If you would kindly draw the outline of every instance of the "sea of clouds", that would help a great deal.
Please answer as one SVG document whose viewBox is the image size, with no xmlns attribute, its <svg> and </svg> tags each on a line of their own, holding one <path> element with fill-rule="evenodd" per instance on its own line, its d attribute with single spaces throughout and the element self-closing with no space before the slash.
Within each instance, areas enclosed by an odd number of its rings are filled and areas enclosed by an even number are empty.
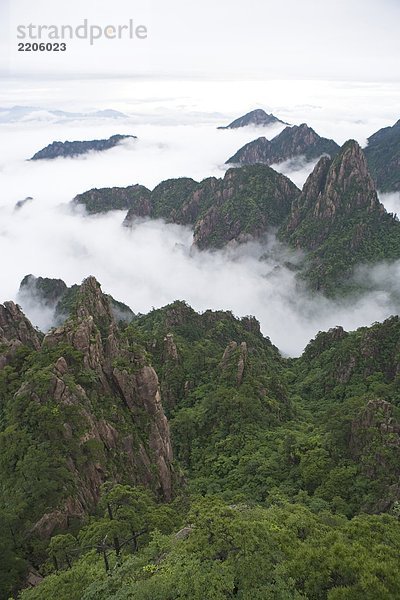
<svg viewBox="0 0 400 600">
<path fill-rule="evenodd" d="M 197 310 L 226 309 L 238 316 L 253 314 L 260 320 L 263 332 L 287 355 L 298 355 L 316 332 L 338 325 L 351 329 L 380 320 L 398 312 L 399 265 L 380 265 L 372 270 L 360 269 L 356 277 L 374 282 L 376 291 L 367 293 L 358 301 L 335 302 L 320 295 L 312 295 L 296 283 L 293 273 L 284 266 L 286 259 L 297 260 L 292 251 L 276 243 L 272 233 L 263 243 L 252 243 L 215 252 L 198 252 L 192 246 L 192 233 L 189 229 L 156 221 L 140 221 L 130 230 L 120 227 L 125 214 L 119 211 L 90 218 L 69 205 L 75 195 L 94 187 L 124 186 L 139 183 L 152 188 L 166 178 L 186 176 L 199 180 L 211 176 L 222 177 L 226 169 L 225 160 L 246 143 L 262 135 L 271 138 L 282 130 L 282 125 L 261 129 L 249 128 L 224 132 L 216 128 L 253 108 L 262 107 L 294 125 L 306 122 L 322 135 L 334 138 L 339 144 L 352 137 L 364 145 L 368 136 L 398 119 L 400 86 L 367 84 L 357 85 L 322 82 L 247 82 L 246 87 L 237 82 L 132 82 L 125 80 L 43 83 L 11 82 L 0 95 L 0 110 L 22 105 L 33 110 L 2 111 L 0 127 L 0 300 L 17 299 L 20 281 L 27 274 L 63 279 L 69 285 L 95 274 L 104 290 L 130 306 L 134 312 L 145 312 L 178 299 L 185 300 Z M 31 162 L 27 160 L 38 150 L 55 140 L 77 140 L 106 138 L 117 133 L 138 136 L 105 153 L 94 153 L 78 158 Z M 314 165 L 300 162 L 279 165 L 279 169 L 301 187 Z M 52 313 L 25 301 L 23 307 L 36 326 L 46 330 L 52 323 Z M 399 193 L 380 197 L 390 212 L 400 212 Z M 15 204 L 28 196 L 34 199 L 16 211 Z M 96 113 L 105 109 L 120 111 L 121 115 Z M 261 259 L 268 249 L 268 258 Z"/>
</svg>

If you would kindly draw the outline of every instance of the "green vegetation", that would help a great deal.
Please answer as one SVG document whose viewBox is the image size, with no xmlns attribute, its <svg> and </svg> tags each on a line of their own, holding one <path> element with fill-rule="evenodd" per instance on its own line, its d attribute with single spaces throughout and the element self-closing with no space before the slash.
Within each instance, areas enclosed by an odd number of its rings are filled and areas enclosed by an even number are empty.
<svg viewBox="0 0 400 600">
<path fill-rule="evenodd" d="M 383 128 L 368 139 L 368 144 L 365 150 L 369 168 L 376 182 L 378 189 L 384 192 L 400 191 L 400 120 L 391 127 Z"/>
<path fill-rule="evenodd" d="M 114 359 L 112 368 L 128 376 L 150 362 L 158 372 L 164 406 L 170 423 L 177 476 L 174 500 L 164 504 L 148 486 L 134 484 L 122 451 L 93 438 L 82 444 L 88 422 L 81 416 L 88 411 L 97 422 L 103 420 L 120 432 L 141 437 L 150 425 L 149 416 L 137 410 L 133 429 L 128 409 L 114 396 L 99 395 L 99 373 L 83 365 L 83 354 L 67 344 L 44 346 L 39 352 L 22 347 L 0 373 L 1 411 L 0 457 L 3 569 L 0 596 L 7 598 L 24 579 L 30 564 L 45 577 L 40 586 L 20 592 L 21 600 L 59 600 L 198 599 L 254 598 L 332 600 L 394 598 L 400 593 L 400 582 L 397 565 L 400 542 L 398 482 L 400 458 L 400 412 L 399 407 L 400 321 L 397 317 L 349 334 L 339 328 L 317 335 L 299 359 L 283 359 L 268 338 L 262 336 L 255 318 L 237 319 L 231 313 L 206 311 L 201 316 L 181 301 L 167 307 L 136 318 L 119 333 L 119 345 L 137 357 L 133 362 L 124 351 Z M 62 522 L 48 534 L 38 529 L 37 520 L 85 486 L 93 465 L 101 465 L 109 474 L 99 490 L 99 499 L 72 520 Z M 82 406 L 60 402 L 54 390 L 53 372 L 58 357 L 62 355 L 69 367 L 62 379 L 70 391 L 84 389 L 87 397 Z M 66 466 L 72 458 L 77 476 Z M 73 435 L 65 436 L 65 426 Z"/>
<path fill-rule="evenodd" d="M 355 290 L 355 282 L 351 279 L 356 266 L 377 264 L 381 261 L 392 261 L 400 258 L 400 225 L 397 218 L 387 213 L 380 203 L 371 177 L 368 172 L 365 156 L 356 142 L 351 140 L 345 143 L 340 152 L 333 161 L 323 157 L 305 184 L 302 193 L 292 206 L 291 214 L 279 230 L 279 237 L 295 247 L 303 249 L 307 252 L 302 271 L 302 275 L 313 289 L 320 289 L 330 295 L 338 295 Z"/>
<path fill-rule="evenodd" d="M 88 214 L 96 214 L 103 213 L 114 210 L 128 210 L 132 208 L 139 212 L 144 213 L 140 216 L 145 216 L 147 213 L 147 205 L 150 195 L 150 191 L 142 185 L 134 185 L 123 188 L 103 188 L 99 189 L 95 188 L 76 196 L 72 202 L 76 205 L 82 205 Z"/>
<path fill-rule="evenodd" d="M 323 155 L 327 154 L 333 157 L 337 154 L 340 148 L 333 140 L 321 137 L 311 128 L 305 124 L 287 127 L 278 135 L 270 141 L 263 137 L 257 139 L 245 145 L 236 152 L 226 163 L 246 165 L 250 165 L 259 163 L 269 165 L 280 163 L 292 159 L 300 158 L 309 161 L 317 159 Z"/>
</svg>

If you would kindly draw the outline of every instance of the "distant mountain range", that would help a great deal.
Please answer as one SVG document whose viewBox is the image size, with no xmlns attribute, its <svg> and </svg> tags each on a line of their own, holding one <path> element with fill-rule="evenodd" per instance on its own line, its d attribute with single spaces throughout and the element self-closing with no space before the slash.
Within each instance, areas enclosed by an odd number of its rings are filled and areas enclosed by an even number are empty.
<svg viewBox="0 0 400 600">
<path fill-rule="evenodd" d="M 71 112 L 59 110 L 51 110 L 39 107 L 21 106 L 15 106 L 8 108 L 0 108 L 0 123 L 9 123 L 13 122 L 35 120 L 40 119 L 47 120 L 47 119 L 60 121 L 86 119 L 92 118 L 99 119 L 116 119 L 127 118 L 127 115 L 119 111 L 108 109 L 89 112 Z"/>
<path fill-rule="evenodd" d="M 110 149 L 116 146 L 126 139 L 137 139 L 136 136 L 130 135 L 113 135 L 108 139 L 84 141 L 66 141 L 64 142 L 56 141 L 37 152 L 30 160 L 53 159 L 63 157 L 72 157 L 88 153 L 88 152 L 95 151 L 99 152 Z"/>
<path fill-rule="evenodd" d="M 246 165 L 259 164 L 271 165 L 302 157 L 307 161 L 311 161 L 326 154 L 333 158 L 340 148 L 334 140 L 321 137 L 309 126 L 304 123 L 298 126 L 289 126 L 271 140 L 261 137 L 246 144 L 227 160 L 226 164 Z M 383 192 L 400 191 L 400 120 L 392 126 L 384 128 L 369 137 L 365 152 L 369 167 L 378 189 Z M 228 126 L 220 129 L 243 127 L 250 125 L 267 125 L 276 122 L 282 122 L 272 115 L 267 115 L 264 111 L 256 110 L 241 117 Z"/>
</svg>

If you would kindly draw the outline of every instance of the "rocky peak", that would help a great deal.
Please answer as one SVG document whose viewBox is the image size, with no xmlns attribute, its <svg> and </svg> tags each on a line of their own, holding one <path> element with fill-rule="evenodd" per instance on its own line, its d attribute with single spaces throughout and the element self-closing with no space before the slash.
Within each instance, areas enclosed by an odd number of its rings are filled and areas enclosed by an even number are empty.
<svg viewBox="0 0 400 600">
<path fill-rule="evenodd" d="M 73 315 L 61 326 L 50 331 L 41 344 L 38 335 L 18 307 L 12 302 L 0 307 L 0 340 L 17 339 L 32 346 L 40 355 L 42 351 L 54 361 L 47 366 L 40 383 L 34 378 L 24 380 L 15 396 L 44 404 L 56 402 L 61 415 L 65 409 L 75 411 L 79 428 L 65 416 L 64 432 L 66 445 L 73 439 L 74 451 L 78 457 L 88 442 L 99 446 L 97 458 L 87 459 L 84 463 L 72 453 L 65 465 L 76 483 L 76 492 L 66 498 L 37 522 L 35 531 L 42 536 L 50 535 L 55 527 L 65 528 L 70 516 L 81 518 L 97 503 L 102 483 L 108 479 L 125 480 L 150 487 L 162 498 L 171 500 L 173 479 L 172 450 L 168 423 L 163 408 L 158 377 L 142 349 L 122 334 L 113 318 L 109 298 L 102 293 L 100 285 L 94 277 L 88 277 L 78 291 Z M 115 456 L 125 465 L 120 473 L 115 474 Z M 10 352 L 7 347 L 0 355 L 0 369 Z"/>
<path fill-rule="evenodd" d="M 302 193 L 297 201 L 293 203 L 291 214 L 287 224 L 287 229 L 289 233 L 295 230 L 303 219 L 308 217 L 326 222 L 341 217 L 346 214 L 352 214 L 359 209 L 366 213 L 376 211 L 383 213 L 384 209 L 380 202 L 362 150 L 356 141 L 350 140 L 344 144 L 340 152 L 333 161 L 326 157 L 322 157 L 305 183 Z"/>
<path fill-rule="evenodd" d="M 290 214 L 278 235 L 296 248 L 312 252 L 305 258 L 305 275 L 314 288 L 336 294 L 339 288 L 344 288 L 350 285 L 350 277 L 356 265 L 366 263 L 372 264 L 384 260 L 399 259 L 399 223 L 393 215 L 388 214 L 380 202 L 362 150 L 356 141 L 348 140 L 333 160 L 323 157 L 318 163 L 306 182 L 300 195 L 292 204 Z"/>
<path fill-rule="evenodd" d="M 40 335 L 25 316 L 19 306 L 10 301 L 0 305 L 0 343 L 15 342 L 22 344 L 34 349 L 38 349 L 40 346 Z"/>
<path fill-rule="evenodd" d="M 54 279 L 39 277 L 38 278 L 31 274 L 25 276 L 21 282 L 19 290 L 19 295 L 23 296 L 27 295 L 32 297 L 40 303 L 48 307 L 55 307 L 67 290 L 67 286 L 63 280 L 59 279 Z"/>
<path fill-rule="evenodd" d="M 321 137 L 310 127 L 304 123 L 298 126 L 288 126 L 278 135 L 270 141 L 263 137 L 257 139 L 245 145 L 232 157 L 227 162 L 227 164 L 231 163 L 242 164 L 251 164 L 260 163 L 270 165 L 299 157 L 303 157 L 307 160 L 314 160 L 325 154 L 332 156 L 337 154 L 339 147 L 333 140 Z"/>
<path fill-rule="evenodd" d="M 91 276 L 84 280 L 77 294 L 75 311 L 77 316 L 80 318 L 85 318 L 90 316 L 94 319 L 96 323 L 100 323 L 103 325 L 110 325 L 115 321 L 111 309 L 110 302 L 107 296 L 102 293 L 100 284 L 98 282 L 95 277 Z"/>
<path fill-rule="evenodd" d="M 272 124 L 279 123 L 286 124 L 272 114 L 268 114 L 262 109 L 255 109 L 233 121 L 228 126 L 218 127 L 218 129 L 234 129 L 242 127 L 251 126 L 259 127 L 268 126 Z"/>
<path fill-rule="evenodd" d="M 325 187 L 315 206 L 314 214 L 315 218 L 333 218 L 337 211 L 351 213 L 358 208 L 370 212 L 376 210 L 383 212 L 384 208 L 379 202 L 373 180 L 368 170 L 367 163 L 363 151 L 356 141 L 350 139 L 342 148 L 340 153 L 333 162 L 326 176 Z"/>
<path fill-rule="evenodd" d="M 247 360 L 248 351 L 246 342 L 242 342 L 239 346 L 236 341 L 231 341 L 226 348 L 223 354 L 220 364 L 220 368 L 223 374 L 229 377 L 231 372 L 232 366 L 235 373 L 237 387 L 242 384 Z"/>
<path fill-rule="evenodd" d="M 226 161 L 226 164 L 257 164 L 259 163 L 268 165 L 272 163 L 270 157 L 272 143 L 265 137 L 260 137 L 255 140 L 250 142 L 242 147 L 236 154 Z"/>
<path fill-rule="evenodd" d="M 379 190 L 386 192 L 396 191 L 400 191 L 400 119 L 393 126 L 383 128 L 368 138 L 368 144 L 364 151 L 367 158 L 369 167 Z"/>
<path fill-rule="evenodd" d="M 349 334 L 340 326 L 337 326 L 328 330 L 327 332 L 319 332 L 314 339 L 309 342 L 304 351 L 302 356 L 307 360 L 312 360 L 320 355 L 327 350 L 333 347 L 342 339 Z"/>
</svg>

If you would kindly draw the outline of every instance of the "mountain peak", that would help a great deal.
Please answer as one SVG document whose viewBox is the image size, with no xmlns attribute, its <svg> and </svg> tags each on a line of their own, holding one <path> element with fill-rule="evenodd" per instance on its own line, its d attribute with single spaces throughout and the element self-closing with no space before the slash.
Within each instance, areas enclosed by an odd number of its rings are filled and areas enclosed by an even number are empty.
<svg viewBox="0 0 400 600">
<path fill-rule="evenodd" d="M 100 284 L 94 276 L 90 276 L 82 282 L 76 298 L 76 305 L 75 312 L 78 317 L 83 318 L 90 316 L 94 319 L 97 324 L 100 323 L 109 325 L 114 322 L 114 319 L 108 297 L 102 292 Z"/>
<path fill-rule="evenodd" d="M 227 162 L 227 164 L 253 164 L 260 163 L 270 165 L 275 164 L 298 157 L 303 156 L 307 160 L 314 160 L 325 154 L 331 156 L 335 156 L 339 150 L 339 146 L 333 140 L 321 137 L 310 127 L 305 123 L 298 126 L 288 126 L 279 134 L 270 141 L 263 137 L 257 139 L 245 145 L 232 157 Z"/>
<path fill-rule="evenodd" d="M 380 130 L 368 138 L 368 144 L 365 151 L 371 173 L 379 190 L 386 192 L 400 191 L 400 119 L 392 126 L 386 127 Z"/>
<path fill-rule="evenodd" d="M 271 114 L 266 113 L 263 109 L 255 109 L 233 121 L 229 125 L 225 126 L 218 127 L 218 129 L 234 129 L 242 127 L 251 126 L 262 127 L 267 126 L 278 123 L 288 124 Z"/>
<path fill-rule="evenodd" d="M 356 140 L 349 140 L 344 144 L 335 158 L 322 157 L 307 180 L 299 197 L 292 205 L 291 213 L 285 225 L 281 230 L 281 237 L 300 249 L 309 251 L 307 277 L 319 289 L 337 285 L 338 281 L 344 281 L 357 263 L 376 262 L 381 259 L 392 259 L 398 257 L 399 224 L 391 215 L 387 214 L 379 199 L 362 150 Z"/>
<path fill-rule="evenodd" d="M 325 197 L 332 205 L 337 207 L 339 203 L 348 210 L 352 211 L 357 208 L 364 208 L 369 212 L 376 209 L 380 209 L 384 208 L 380 205 L 373 180 L 368 169 L 366 158 L 359 144 L 354 140 L 349 140 L 342 147 L 339 153 L 334 160 L 328 174 L 326 184 Z"/>
</svg>

